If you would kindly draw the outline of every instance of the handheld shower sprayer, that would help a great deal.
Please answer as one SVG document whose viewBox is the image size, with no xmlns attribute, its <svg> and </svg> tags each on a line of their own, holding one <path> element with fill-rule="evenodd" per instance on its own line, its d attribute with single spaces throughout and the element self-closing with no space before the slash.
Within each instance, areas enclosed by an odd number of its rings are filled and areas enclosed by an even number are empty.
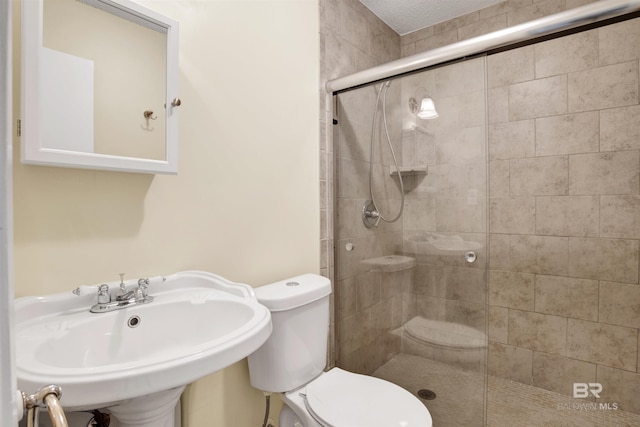
<svg viewBox="0 0 640 427">
<path fill-rule="evenodd" d="M 403 180 L 388 129 L 386 113 L 386 97 L 387 91 L 391 84 L 390 80 L 381 84 L 378 90 L 372 123 L 369 165 L 369 183 L 370 199 L 365 202 L 362 209 L 362 219 L 364 224 L 367 228 L 378 227 L 380 220 L 390 223 L 397 221 L 402 215 L 404 207 L 404 187 Z M 382 119 L 384 132 L 398 175 L 400 187 L 401 198 L 400 207 L 396 216 L 391 219 L 382 214 L 376 202 L 374 193 L 373 182 L 373 163 L 375 143 L 378 107 L 382 100 Z"/>
</svg>

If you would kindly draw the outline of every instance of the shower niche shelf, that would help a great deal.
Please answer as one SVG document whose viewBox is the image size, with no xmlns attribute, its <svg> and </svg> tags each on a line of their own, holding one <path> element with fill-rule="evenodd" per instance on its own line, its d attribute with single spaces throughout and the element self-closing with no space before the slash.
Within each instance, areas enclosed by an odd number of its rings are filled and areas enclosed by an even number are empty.
<svg viewBox="0 0 640 427">
<path fill-rule="evenodd" d="M 400 174 L 403 176 L 428 175 L 428 165 L 418 165 L 416 166 L 402 166 L 400 167 L 397 169 L 395 166 L 389 166 L 390 170 L 390 174 L 393 178 L 398 176 L 398 170 L 399 169 Z"/>
</svg>

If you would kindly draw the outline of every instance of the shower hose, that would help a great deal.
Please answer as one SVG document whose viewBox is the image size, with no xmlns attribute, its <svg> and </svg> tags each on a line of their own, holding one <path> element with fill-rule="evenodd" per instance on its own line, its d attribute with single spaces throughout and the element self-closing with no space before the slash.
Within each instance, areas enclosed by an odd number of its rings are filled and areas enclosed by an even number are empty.
<svg viewBox="0 0 640 427">
<path fill-rule="evenodd" d="M 404 207 L 404 190 L 403 181 L 394 148 L 389 134 L 386 113 L 386 97 L 387 91 L 391 83 L 389 80 L 382 84 L 378 90 L 372 125 L 369 166 L 369 188 L 371 200 L 379 218 L 386 222 L 391 223 L 397 221 L 402 215 Z M 382 97 L 382 117 L 384 133 L 391 153 L 398 176 L 400 184 L 401 200 L 399 211 L 395 217 L 391 219 L 382 214 L 375 199 L 373 181 L 373 163 L 377 120 L 378 112 L 378 107 Z"/>
</svg>

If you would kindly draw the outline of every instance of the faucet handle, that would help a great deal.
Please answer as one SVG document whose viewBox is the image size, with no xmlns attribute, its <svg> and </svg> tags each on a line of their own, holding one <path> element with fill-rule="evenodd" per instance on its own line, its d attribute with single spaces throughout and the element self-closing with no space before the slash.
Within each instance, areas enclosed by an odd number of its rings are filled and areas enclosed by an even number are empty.
<svg viewBox="0 0 640 427">
<path fill-rule="evenodd" d="M 98 287 L 98 303 L 101 304 L 109 303 L 111 299 L 110 296 L 109 291 L 109 287 L 107 284 L 103 284 Z"/>
<path fill-rule="evenodd" d="M 124 277 L 125 273 L 119 273 L 120 279 L 120 284 L 119 284 L 121 292 L 126 292 L 126 286 L 124 282 Z"/>
</svg>

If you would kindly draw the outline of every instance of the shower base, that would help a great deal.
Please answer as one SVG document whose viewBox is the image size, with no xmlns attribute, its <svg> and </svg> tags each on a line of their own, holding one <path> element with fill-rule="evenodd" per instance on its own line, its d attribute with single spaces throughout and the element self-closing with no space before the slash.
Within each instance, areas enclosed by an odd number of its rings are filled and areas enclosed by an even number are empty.
<svg viewBox="0 0 640 427">
<path fill-rule="evenodd" d="M 434 427 L 484 427 L 483 413 L 485 378 L 484 374 L 459 369 L 447 364 L 411 355 L 401 353 L 374 372 L 374 376 L 393 382 L 414 393 L 421 389 L 432 389 L 438 396 L 433 400 L 423 400 L 432 415 Z M 579 410 L 563 409 L 581 400 L 520 383 L 488 375 L 486 427 L 525 426 L 530 427 L 545 426 L 584 427 L 625 426 L 640 426 L 640 415 L 622 411 Z"/>
</svg>

